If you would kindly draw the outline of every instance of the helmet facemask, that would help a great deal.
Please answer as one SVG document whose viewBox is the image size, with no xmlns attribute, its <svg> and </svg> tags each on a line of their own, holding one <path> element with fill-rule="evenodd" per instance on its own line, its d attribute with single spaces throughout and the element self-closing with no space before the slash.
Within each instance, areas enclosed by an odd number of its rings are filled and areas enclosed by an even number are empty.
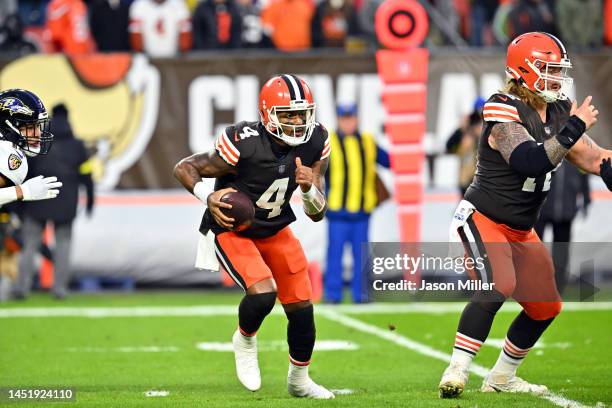
<svg viewBox="0 0 612 408">
<path fill-rule="evenodd" d="M 573 79 L 568 75 L 568 71 L 572 68 L 571 61 L 567 58 L 563 58 L 558 62 L 548 62 L 538 59 L 534 60 L 533 63 L 527 60 L 525 61 L 533 71 L 538 75 L 538 79 L 534 82 L 533 87 L 536 91 L 546 102 L 551 103 L 561 99 L 565 99 L 569 88 L 573 83 Z M 559 84 L 558 89 L 553 89 L 554 84 Z"/>
<path fill-rule="evenodd" d="M 304 100 L 290 101 L 290 106 L 274 106 L 267 110 L 268 121 L 264 122 L 267 131 L 287 144 L 291 146 L 296 146 L 308 142 L 315 128 L 315 104 Z M 303 123 L 298 125 L 281 122 L 278 113 L 293 112 L 297 114 L 302 114 L 304 117 Z"/>
<path fill-rule="evenodd" d="M 12 122 L 6 119 L 5 124 L 9 129 L 8 130 L 14 133 L 14 142 L 27 156 L 32 157 L 39 155 L 44 155 L 48 153 L 50 149 L 53 140 L 53 136 L 49 129 L 50 129 L 49 119 L 46 117 L 33 121 L 26 122 L 18 121 Z"/>
</svg>

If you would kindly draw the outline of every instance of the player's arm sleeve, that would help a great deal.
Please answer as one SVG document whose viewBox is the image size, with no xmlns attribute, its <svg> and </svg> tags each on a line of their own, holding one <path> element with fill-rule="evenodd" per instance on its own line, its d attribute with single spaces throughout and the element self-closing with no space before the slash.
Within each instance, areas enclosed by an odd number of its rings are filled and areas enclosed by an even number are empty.
<svg viewBox="0 0 612 408">
<path fill-rule="evenodd" d="M 509 103 L 503 103 L 501 97 L 497 96 L 485 104 L 483 110 L 483 118 L 485 122 L 491 129 L 488 142 L 490 146 L 499 152 L 512 169 L 525 177 L 539 177 L 554 169 L 563 159 L 568 150 L 558 140 L 563 133 L 567 126 L 555 137 L 551 138 L 540 144 L 531 136 L 523 125 L 517 108 Z"/>
<path fill-rule="evenodd" d="M 215 142 L 215 149 L 218 155 L 228 164 L 234 167 L 237 165 L 239 160 L 240 160 L 242 147 L 240 143 L 232 141 L 232 139 L 236 132 L 235 126 L 229 126 L 218 136 Z"/>
<path fill-rule="evenodd" d="M 16 187 L 13 187 L 13 182 L 4 176 L 0 175 L 0 208 L 4 205 L 17 200 L 18 199 Z"/>
<path fill-rule="evenodd" d="M 4 188 L 0 188 L 0 206 L 10 203 L 17 200 L 18 199 L 17 195 L 17 191 L 15 187 L 6 187 Z"/>
<path fill-rule="evenodd" d="M 525 177 L 538 177 L 543 175 L 557 167 L 549 159 L 543 144 L 539 144 L 534 141 L 525 141 L 516 147 L 511 154 L 509 160 L 510 167 Z"/>
<path fill-rule="evenodd" d="M 517 145 L 512 151 L 509 157 L 509 162 L 510 166 L 521 174 L 528 177 L 537 177 L 545 174 L 553 169 L 560 164 L 575 143 L 579 140 L 585 129 L 584 122 L 575 116 L 572 116 L 558 134 L 548 139 L 543 143 L 538 144 L 533 140 L 526 140 Z M 527 131 L 522 126 L 518 125 L 523 129 L 510 130 L 510 133 L 523 133 L 528 135 Z"/>
<path fill-rule="evenodd" d="M 491 129 L 488 140 L 489 146 L 498 151 L 513 170 L 525 177 L 538 177 L 552 170 L 555 166 L 548 157 L 543 144 L 538 144 L 522 124 L 512 121 L 494 124 Z"/>
</svg>

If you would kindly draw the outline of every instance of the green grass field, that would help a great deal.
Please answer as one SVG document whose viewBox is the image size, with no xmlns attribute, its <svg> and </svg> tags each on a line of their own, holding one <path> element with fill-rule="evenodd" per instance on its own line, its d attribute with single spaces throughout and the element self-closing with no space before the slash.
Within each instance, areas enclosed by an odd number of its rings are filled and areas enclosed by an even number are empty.
<svg viewBox="0 0 612 408">
<path fill-rule="evenodd" d="M 436 387 L 446 363 L 410 347 L 415 344 L 444 353 L 450 352 L 461 305 L 447 304 L 422 305 L 431 309 L 418 312 L 407 308 L 357 309 L 350 307 L 317 306 L 317 340 L 325 344 L 332 339 L 359 349 L 315 351 L 310 371 L 313 379 L 330 388 L 353 390 L 351 395 L 338 395 L 334 401 L 297 400 L 286 393 L 287 349 L 285 343 L 286 321 L 280 310 L 268 317 L 258 335 L 263 386 L 259 392 L 251 393 L 242 388 L 234 374 L 233 353 L 201 350 L 197 344 L 214 342 L 229 343 L 237 321 L 233 313 L 240 298 L 240 292 L 162 292 L 127 295 L 79 295 L 59 303 L 40 293 L 26 302 L 11 302 L 0 306 L 0 387 L 73 387 L 76 391 L 76 403 L 54 403 L 53 406 L 130 407 L 142 406 L 211 407 L 260 407 L 315 406 L 376 407 L 380 406 L 453 407 L 559 407 L 545 398 L 528 395 L 482 394 L 477 391 L 482 379 L 473 373 L 467 390 L 459 400 L 439 400 Z M 564 311 L 544 335 L 543 345 L 532 352 L 518 372 L 523 378 L 546 384 L 556 394 L 586 406 L 610 406 L 612 402 L 612 312 L 605 305 L 599 310 L 582 310 L 580 306 Z M 510 307 L 500 310 L 490 336 L 491 340 L 502 339 L 517 310 Z M 490 368 L 497 357 L 500 348 L 485 345 L 476 360 L 477 364 Z M 170 392 L 166 397 L 146 397 L 145 391 L 162 390 Z M 41 406 L 36 403 L 19 402 L 3 406 Z M 23 316 L 28 311 L 39 316 Z"/>
</svg>

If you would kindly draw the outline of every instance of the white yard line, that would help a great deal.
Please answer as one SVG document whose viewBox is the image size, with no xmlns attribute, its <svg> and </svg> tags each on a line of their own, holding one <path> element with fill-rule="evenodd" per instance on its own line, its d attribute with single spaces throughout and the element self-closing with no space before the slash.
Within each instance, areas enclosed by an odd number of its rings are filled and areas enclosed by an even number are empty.
<svg viewBox="0 0 612 408">
<path fill-rule="evenodd" d="M 360 348 L 358 344 L 354 342 L 345 340 L 318 340 L 315 344 L 315 351 L 354 351 Z M 196 344 L 196 348 L 203 351 L 222 352 L 233 352 L 233 346 L 231 342 L 201 342 Z M 266 351 L 280 351 L 287 350 L 287 340 L 277 340 L 267 341 L 263 341 L 258 341 L 257 346 L 259 352 Z"/>
<path fill-rule="evenodd" d="M 70 352 L 85 353 L 108 353 L 112 352 L 129 353 L 149 353 L 172 352 L 176 352 L 180 351 L 178 347 L 174 346 L 162 346 L 164 347 L 156 346 L 125 346 L 121 347 L 115 347 L 111 348 L 99 347 L 72 347 L 65 349 Z"/>
<path fill-rule="evenodd" d="M 450 360 L 451 355 L 435 349 L 425 344 L 412 340 L 393 331 L 385 330 L 373 325 L 364 322 L 331 309 L 323 310 L 318 309 L 318 313 L 328 319 L 346 326 L 375 336 L 392 342 L 396 344 L 426 356 L 448 363 Z M 560 407 L 567 408 L 589 408 L 577 401 L 572 400 L 551 392 L 547 395 L 541 397 Z M 472 364 L 470 368 L 471 372 L 480 377 L 485 377 L 489 370 L 477 364 Z"/>
<path fill-rule="evenodd" d="M 175 316 L 187 317 L 188 316 L 235 316 L 238 310 L 238 306 L 223 306 L 210 305 L 206 306 L 172 306 L 118 307 L 31 307 L 0 309 L 0 318 L 29 317 L 77 317 L 96 318 L 119 317 L 152 317 Z"/>
<path fill-rule="evenodd" d="M 171 394 L 169 393 L 171 392 L 164 390 L 150 390 L 143 393 L 145 397 L 165 397 Z"/>
<path fill-rule="evenodd" d="M 172 316 L 235 316 L 237 312 L 237 305 L 207 305 L 205 306 L 147 306 L 123 307 L 38 307 L 0 308 L 0 318 L 47 317 L 77 317 L 96 318 L 119 317 L 149 317 Z M 339 313 L 356 314 L 398 314 L 421 313 L 454 313 L 461 312 L 465 306 L 466 302 L 441 302 L 429 303 L 380 303 L 361 305 L 315 305 L 316 312 L 332 311 Z M 612 310 L 612 302 L 572 302 L 564 304 L 562 312 L 583 311 L 607 311 Z M 520 305 L 509 301 L 499 312 L 516 312 L 521 310 Z M 277 305 L 272 313 L 283 314 L 281 307 Z"/>
</svg>

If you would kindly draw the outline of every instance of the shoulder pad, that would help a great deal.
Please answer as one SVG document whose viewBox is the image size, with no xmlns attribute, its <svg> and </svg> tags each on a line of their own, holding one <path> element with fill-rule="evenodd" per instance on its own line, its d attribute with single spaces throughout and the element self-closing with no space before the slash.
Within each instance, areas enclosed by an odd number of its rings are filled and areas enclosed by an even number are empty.
<svg viewBox="0 0 612 408">
<path fill-rule="evenodd" d="M 484 105 L 483 110 L 483 119 L 487 122 L 521 122 L 520 116 L 516 105 L 516 101 L 520 102 L 520 99 L 508 94 L 497 93 L 491 96 Z"/>
<path fill-rule="evenodd" d="M 239 160 L 240 156 L 240 151 L 236 147 L 233 141 L 233 137 L 235 133 L 235 126 L 227 126 L 224 130 L 215 140 L 215 148 L 220 157 L 227 163 L 232 166 L 236 166 Z"/>
<path fill-rule="evenodd" d="M 232 141 L 237 142 L 248 139 L 252 137 L 260 137 L 259 128 L 259 122 L 251 122 L 244 121 L 237 123 L 234 127 L 234 134 L 232 137 Z"/>
<path fill-rule="evenodd" d="M 260 136 L 258 122 L 245 122 L 243 121 L 225 128 L 223 132 L 218 136 L 215 142 L 215 148 L 222 159 L 232 166 L 236 166 L 240 158 L 245 158 L 250 156 L 254 149 L 251 140 L 258 140 Z"/>
<path fill-rule="evenodd" d="M 14 147 L 12 143 L 8 141 L 0 141 L 0 174 L 9 179 L 14 185 L 21 185 L 26 178 L 28 170 L 27 159 L 24 153 Z"/>
</svg>

